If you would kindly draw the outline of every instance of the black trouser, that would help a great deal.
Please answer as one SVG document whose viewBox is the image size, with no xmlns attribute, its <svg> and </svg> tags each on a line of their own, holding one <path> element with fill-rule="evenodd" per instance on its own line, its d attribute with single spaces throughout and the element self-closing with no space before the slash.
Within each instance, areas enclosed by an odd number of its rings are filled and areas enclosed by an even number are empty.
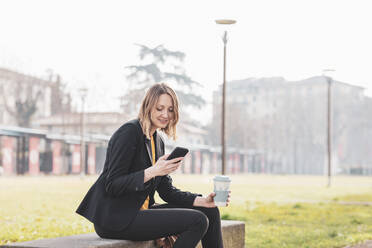
<svg viewBox="0 0 372 248">
<path fill-rule="evenodd" d="M 205 208 L 199 207 L 185 208 L 170 204 L 163 204 L 161 205 L 153 206 L 148 210 L 141 210 L 129 226 L 122 231 L 111 231 L 95 225 L 95 230 L 98 235 L 103 238 L 120 239 L 139 241 L 152 240 L 170 235 L 179 234 L 177 240 L 174 245 L 174 248 L 188 248 L 195 247 L 201 239 L 203 248 L 223 248 L 220 215 L 218 208 Z"/>
</svg>

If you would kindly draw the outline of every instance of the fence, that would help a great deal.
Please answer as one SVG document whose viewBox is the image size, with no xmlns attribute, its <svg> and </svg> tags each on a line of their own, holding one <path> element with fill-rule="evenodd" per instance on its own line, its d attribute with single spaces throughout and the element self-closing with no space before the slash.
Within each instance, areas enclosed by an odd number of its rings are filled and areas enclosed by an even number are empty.
<svg viewBox="0 0 372 248">
<path fill-rule="evenodd" d="M 79 174 L 83 172 L 86 174 L 99 174 L 103 168 L 106 155 L 107 144 L 110 137 L 99 135 L 88 135 L 84 136 L 85 149 L 85 163 L 83 167 L 81 164 L 81 137 L 69 135 L 51 134 L 45 131 L 18 127 L 0 127 L 0 166 L 3 175 L 30 175 L 49 174 L 54 175 Z M 179 173 L 207 174 L 212 173 L 221 173 L 221 158 L 219 150 L 215 147 L 190 145 L 190 153 L 186 156 L 184 164 L 178 172 Z M 265 171 L 261 154 L 253 150 L 246 151 L 230 150 L 227 155 L 226 171 L 228 174 L 245 173 L 260 173 Z M 166 146 L 167 151 L 171 151 L 174 147 Z"/>
</svg>

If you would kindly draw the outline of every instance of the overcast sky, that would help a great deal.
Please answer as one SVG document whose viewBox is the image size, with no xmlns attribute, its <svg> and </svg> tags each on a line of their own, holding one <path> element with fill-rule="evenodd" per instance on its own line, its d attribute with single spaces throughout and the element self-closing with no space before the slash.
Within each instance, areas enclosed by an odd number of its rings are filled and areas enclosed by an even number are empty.
<svg viewBox="0 0 372 248">
<path fill-rule="evenodd" d="M 345 0 L 292 0 L 200 1 L 141 1 L 63 1 L 1 0 L 0 5 L 0 66 L 44 77 L 48 68 L 60 74 L 72 90 L 84 86 L 90 88 L 88 102 L 88 110 L 118 110 L 117 98 L 125 87 L 124 66 L 140 63 L 137 56 L 138 49 L 133 43 L 138 43 L 153 46 L 163 44 L 170 49 L 186 52 L 185 66 L 187 74 L 204 85 L 202 93 L 210 103 L 211 93 L 222 81 L 223 48 L 221 38 L 223 30 L 218 28 L 213 20 L 221 18 L 234 18 L 238 21 L 229 31 L 227 70 L 227 80 L 241 79 L 252 77 L 266 77 L 281 76 L 289 80 L 297 80 L 321 74 L 323 69 L 330 68 L 337 70 L 330 75 L 340 81 L 365 87 L 368 95 L 372 95 L 372 39 L 371 28 L 372 20 L 370 0 Z"/>
</svg>

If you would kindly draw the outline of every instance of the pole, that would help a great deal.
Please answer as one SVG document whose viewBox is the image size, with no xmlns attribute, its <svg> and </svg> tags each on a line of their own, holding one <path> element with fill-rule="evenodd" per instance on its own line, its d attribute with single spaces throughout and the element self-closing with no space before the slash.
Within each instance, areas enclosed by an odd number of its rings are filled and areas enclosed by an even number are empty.
<svg viewBox="0 0 372 248">
<path fill-rule="evenodd" d="M 227 31 L 225 31 L 224 33 L 223 40 L 222 38 L 224 45 L 224 60 L 223 77 L 223 81 L 222 100 L 222 121 L 221 136 L 222 156 L 222 175 L 225 175 L 226 173 L 226 153 L 225 140 L 226 142 L 225 133 L 225 117 L 226 97 L 226 53 L 227 35 Z"/>
<path fill-rule="evenodd" d="M 331 89 L 332 79 L 329 77 L 327 77 L 328 90 L 327 91 L 328 95 L 327 100 L 328 98 L 327 105 L 327 142 L 328 162 L 328 183 L 327 187 L 330 187 L 331 185 L 331 167 L 332 157 L 332 153 L 331 130 Z"/>
<path fill-rule="evenodd" d="M 81 173 L 81 175 L 85 175 L 86 174 L 85 161 L 85 151 L 84 134 L 84 112 L 85 96 L 82 96 L 82 109 L 80 119 L 81 140 L 80 155 Z"/>
</svg>

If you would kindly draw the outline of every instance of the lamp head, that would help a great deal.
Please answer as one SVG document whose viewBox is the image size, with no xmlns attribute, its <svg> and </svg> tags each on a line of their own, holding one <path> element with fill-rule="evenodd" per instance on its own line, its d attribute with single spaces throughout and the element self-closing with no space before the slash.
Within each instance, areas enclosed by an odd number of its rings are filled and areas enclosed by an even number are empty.
<svg viewBox="0 0 372 248">
<path fill-rule="evenodd" d="M 228 19 L 219 19 L 215 20 L 216 24 L 228 25 L 235 24 L 236 22 L 236 20 Z"/>
</svg>

